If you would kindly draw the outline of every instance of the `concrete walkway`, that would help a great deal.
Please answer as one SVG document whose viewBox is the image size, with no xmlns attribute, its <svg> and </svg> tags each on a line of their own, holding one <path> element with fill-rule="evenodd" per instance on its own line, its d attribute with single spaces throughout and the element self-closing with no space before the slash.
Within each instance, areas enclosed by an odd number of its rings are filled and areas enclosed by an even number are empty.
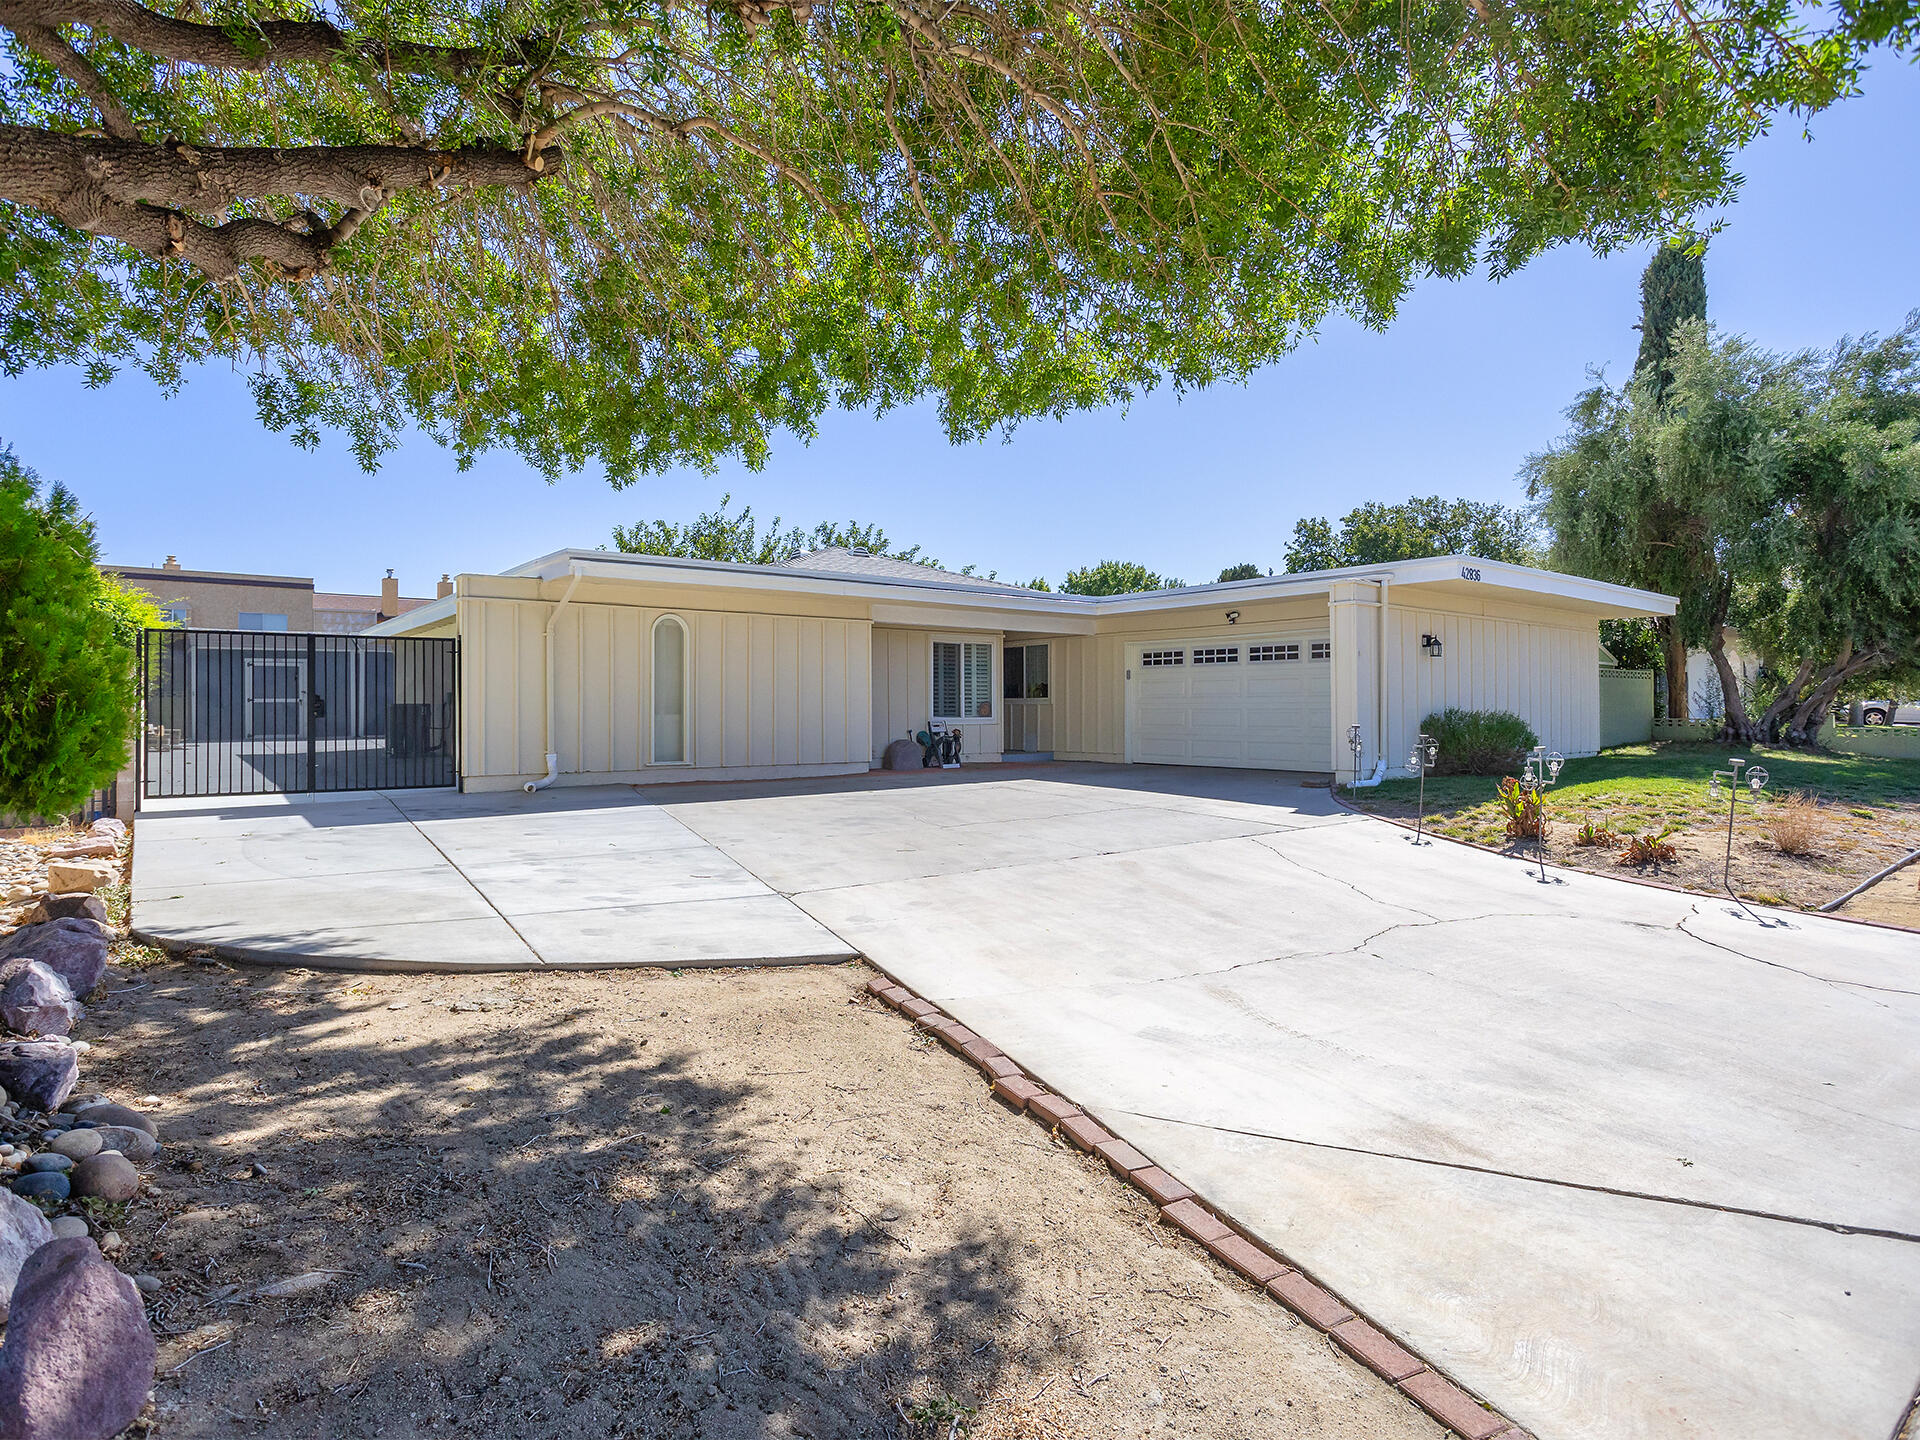
<svg viewBox="0 0 1920 1440">
<path fill-rule="evenodd" d="M 1161 1163 L 1459 1380 L 1547 1440 L 1888 1440 L 1920 1378 L 1920 951 L 1910 936 L 1564 873 L 1544 885 L 1523 865 L 1445 842 L 1417 848 L 1403 831 L 1339 811 L 1325 794 L 1271 776 L 1054 766 L 1039 776 L 909 785 L 889 780 L 651 792 L 663 808 Z"/>
<path fill-rule="evenodd" d="M 134 930 L 143 939 L 172 947 L 206 947 L 229 957 L 348 969 L 429 970 L 773 963 L 850 958 L 855 951 L 661 810 L 624 787 L 474 797 L 432 790 L 304 798 L 272 797 L 155 804 L 138 818 L 132 883 Z"/>
</svg>

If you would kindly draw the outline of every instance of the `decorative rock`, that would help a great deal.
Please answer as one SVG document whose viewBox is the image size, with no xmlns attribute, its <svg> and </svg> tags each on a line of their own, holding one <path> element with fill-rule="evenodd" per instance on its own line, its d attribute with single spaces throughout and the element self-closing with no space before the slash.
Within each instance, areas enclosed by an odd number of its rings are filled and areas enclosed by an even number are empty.
<svg viewBox="0 0 1920 1440">
<path fill-rule="evenodd" d="M 137 1285 L 102 1257 L 91 1239 L 73 1238 L 51 1241 L 29 1256 L 13 1292 L 13 1321 L 0 1348 L 0 1434 L 31 1440 L 111 1440 L 138 1417 L 153 1383 L 156 1347 Z"/>
<path fill-rule="evenodd" d="M 906 770 L 922 768 L 923 748 L 911 740 L 902 738 L 890 742 L 883 752 L 881 768 L 885 770 Z"/>
<path fill-rule="evenodd" d="M 85 1106 L 74 1112 L 76 1120 L 97 1125 L 126 1126 L 142 1130 L 148 1135 L 157 1138 L 157 1128 L 153 1122 L 141 1113 L 126 1106 L 111 1102 L 103 1101 Z"/>
<path fill-rule="evenodd" d="M 76 1092 L 68 1097 L 58 1108 L 61 1113 L 72 1115 L 91 1106 L 109 1103 L 109 1097 L 102 1092 Z"/>
<path fill-rule="evenodd" d="M 163 1288 L 163 1283 L 156 1277 L 146 1274 L 134 1276 L 132 1280 L 139 1291 L 147 1294 L 156 1293 Z"/>
<path fill-rule="evenodd" d="M 86 1220 L 79 1216 L 66 1215 L 53 1218 L 51 1222 L 52 1238 L 83 1238 L 89 1235 L 89 1228 Z"/>
<path fill-rule="evenodd" d="M 98 921 L 82 918 L 62 918 L 22 928 L 0 943 L 0 959 L 37 959 L 65 979 L 74 996 L 86 996 L 102 982 L 107 961 L 109 932 Z"/>
<path fill-rule="evenodd" d="M 317 1271 L 299 1274 L 260 1287 L 255 1293 L 262 1298 L 291 1298 L 324 1288 L 332 1283 L 336 1277 L 333 1271 Z"/>
<path fill-rule="evenodd" d="M 124 837 L 127 831 L 126 823 L 116 818 L 103 816 L 92 821 L 89 828 L 92 833 L 109 836 L 116 839 Z"/>
<path fill-rule="evenodd" d="M 144 1163 L 155 1156 L 158 1147 L 155 1139 L 144 1131 L 128 1126 L 95 1126 L 92 1132 L 101 1138 L 101 1153 L 117 1152 L 137 1163 Z"/>
<path fill-rule="evenodd" d="M 0 1190 L 0 1321 L 7 1320 L 8 1302 L 22 1266 L 30 1255 L 58 1234 L 56 1227 L 50 1224 L 37 1207 L 5 1190 Z"/>
<path fill-rule="evenodd" d="M 109 1231 L 104 1234 L 98 1242 L 103 1252 L 107 1254 L 115 1253 L 122 1248 L 124 1243 L 121 1236 L 117 1232 Z"/>
<path fill-rule="evenodd" d="M 110 1201 L 128 1201 L 140 1192 L 140 1176 L 127 1156 L 110 1151 L 103 1151 L 80 1162 L 73 1170 L 70 1183 L 74 1194 L 84 1197 L 93 1197 Z"/>
<path fill-rule="evenodd" d="M 51 860 L 47 866 L 48 889 L 55 894 L 66 894 L 96 891 L 103 886 L 115 883 L 119 876 L 119 868 L 117 862 L 85 860 Z"/>
<path fill-rule="evenodd" d="M 72 1158 L 55 1152 L 42 1152 L 34 1155 L 24 1162 L 22 1169 L 29 1173 L 62 1173 L 72 1169 L 75 1163 Z"/>
<path fill-rule="evenodd" d="M 108 913 L 104 902 L 96 896 L 89 894 L 45 896 L 31 917 L 36 924 L 67 918 L 84 918 L 105 926 L 108 922 Z"/>
<path fill-rule="evenodd" d="M 78 1059 L 71 1046 L 60 1040 L 34 1040 L 0 1044 L 0 1083 L 26 1107 L 43 1111 L 52 1111 L 70 1094 L 78 1078 Z"/>
<path fill-rule="evenodd" d="M 30 1172 L 19 1175 L 12 1183 L 13 1193 L 31 1199 L 66 1200 L 71 1192 L 71 1184 L 66 1174 L 55 1172 Z"/>
<path fill-rule="evenodd" d="M 104 1143 L 96 1129 L 81 1129 L 60 1134 L 49 1143 L 47 1148 L 57 1154 L 65 1156 L 75 1161 L 83 1160 L 101 1151 Z"/>
<path fill-rule="evenodd" d="M 29 960 L 0 984 L 0 1020 L 10 1029 L 21 1034 L 66 1035 L 83 1012 L 65 978 L 39 960 Z"/>
</svg>

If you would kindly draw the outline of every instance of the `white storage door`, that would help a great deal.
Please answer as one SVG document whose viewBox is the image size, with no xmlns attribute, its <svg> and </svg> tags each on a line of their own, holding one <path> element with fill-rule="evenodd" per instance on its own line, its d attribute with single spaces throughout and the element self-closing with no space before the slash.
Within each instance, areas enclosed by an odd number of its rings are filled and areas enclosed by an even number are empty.
<svg viewBox="0 0 1920 1440">
<path fill-rule="evenodd" d="M 1130 646 L 1127 655 L 1130 758 L 1137 762 L 1330 772 L 1331 670 L 1328 634 L 1309 632 L 1250 636 L 1245 638 Z"/>
</svg>

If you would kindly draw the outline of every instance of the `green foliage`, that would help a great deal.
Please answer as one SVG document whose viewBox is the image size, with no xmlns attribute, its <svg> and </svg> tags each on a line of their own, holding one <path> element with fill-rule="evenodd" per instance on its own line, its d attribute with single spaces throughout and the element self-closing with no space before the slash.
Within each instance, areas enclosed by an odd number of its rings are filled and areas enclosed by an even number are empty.
<svg viewBox="0 0 1920 1440">
<path fill-rule="evenodd" d="M 1591 848 L 1610 846 L 1617 842 L 1618 836 L 1609 823 L 1604 821 L 1597 821 L 1590 815 L 1584 817 L 1576 833 L 1574 844 L 1580 847 Z"/>
<path fill-rule="evenodd" d="M 1622 669 L 1658 670 L 1664 662 L 1661 638 L 1653 622 L 1643 617 L 1621 619 L 1604 619 L 1599 622 L 1600 641 Z"/>
<path fill-rule="evenodd" d="M 1506 506 L 1431 496 L 1394 504 L 1367 502 L 1342 517 L 1337 530 L 1324 518 L 1304 518 L 1297 522 L 1284 561 L 1289 574 L 1452 554 L 1470 554 L 1484 559 L 1522 564 L 1537 564 L 1534 523 L 1524 511 Z"/>
<path fill-rule="evenodd" d="M 1025 583 L 1025 588 L 1031 589 L 1043 592 L 1050 592 L 1052 587 L 1044 577 L 1036 577 Z"/>
<path fill-rule="evenodd" d="M 893 548 L 882 527 L 854 522 L 819 522 L 809 531 L 796 526 L 782 530 L 782 519 L 776 516 L 763 533 L 749 505 L 734 514 L 727 513 L 732 495 L 724 494 L 718 508 L 684 524 L 658 519 L 629 526 L 615 524 L 612 536 L 615 549 L 622 552 L 773 566 L 811 551 L 830 548 L 862 549 L 871 554 L 939 568 L 939 561 L 923 554 L 920 546 Z M 970 564 L 956 573 L 972 575 L 976 568 Z"/>
<path fill-rule="evenodd" d="M 1244 376 L 1286 352 L 1334 312 L 1380 327 L 1416 277 L 1513 272 L 1543 249 L 1578 240 L 1603 251 L 1669 234 L 1738 190 L 1730 158 L 1785 111 L 1801 117 L 1851 93 L 1875 44 L 1913 47 L 1915 0 L 1819 8 L 1777 0 L 1722 0 L 1695 10 L 1574 0 L 1342 8 L 1183 0 L 1158 5 L 1025 3 L 636 6 L 604 0 L 317 6 L 222 0 L 136 34 L 137 4 L 88 8 L 86 25 L 27 27 L 6 38 L 0 108 L 18 164 L 0 165 L 0 370 L 75 363 L 97 384 L 134 365 L 168 389 L 209 358 L 248 369 L 261 418 L 307 446 L 334 428 L 369 466 L 415 424 L 469 461 L 487 447 L 508 446 L 548 474 L 598 464 L 617 485 L 680 464 L 763 463 L 777 428 L 808 438 L 830 406 L 884 411 L 929 395 L 953 438 L 973 439 L 1020 421 Z M 262 156 L 228 189 L 151 189 L 179 164 L 172 142 L 215 160 L 221 147 L 397 146 L 425 160 L 470 146 L 544 158 L 538 178 L 466 185 L 459 177 L 317 199 L 300 168 Z M 159 239 L 122 244 L 112 230 L 178 205 L 206 228 L 262 220 L 290 244 L 358 218 L 369 194 L 373 209 L 312 268 L 244 257 L 235 276 L 194 268 Z M 43 140 L 99 131 L 107 115 L 71 78 L 89 63 L 139 149 L 132 163 L 90 170 L 33 163 Z M 234 50 L 230 59 L 187 59 L 167 49 L 199 17 Z M 276 36 L 320 14 L 341 27 L 320 53 L 292 54 Z M 43 52 L 65 44 L 82 62 L 52 64 Z"/>
<path fill-rule="evenodd" d="M 1643 272 L 1641 283 L 1642 302 L 1641 339 L 1634 375 L 1644 379 L 1656 401 L 1664 398 L 1672 379 L 1671 364 L 1675 332 L 1684 321 L 1707 319 L 1707 300 L 1703 258 L 1704 238 L 1695 238 L 1665 243 L 1657 249 Z"/>
<path fill-rule="evenodd" d="M 38 477 L 18 461 L 10 447 L 0 446 L 0 811 L 28 817 L 52 817 L 78 810 L 91 792 L 112 780 L 127 759 L 136 701 L 132 639 L 142 625 L 159 622 L 159 612 L 144 598 L 98 573 L 95 531 L 71 493 L 57 483 L 43 491 Z"/>
<path fill-rule="evenodd" d="M 1257 565 L 1250 563 L 1244 563 L 1226 567 L 1219 574 L 1216 583 L 1223 583 L 1261 578 L 1267 573 Z"/>
<path fill-rule="evenodd" d="M 1510 840 L 1530 839 L 1545 842 L 1551 834 L 1551 822 L 1544 793 L 1540 790 L 1523 787 L 1515 776 L 1502 776 L 1497 783 L 1496 795 L 1506 821 L 1504 834 Z"/>
<path fill-rule="evenodd" d="M 1668 821 L 1656 830 L 1629 832 L 1625 838 L 1625 844 L 1619 854 L 1617 862 L 1623 866 L 1651 866 L 1656 868 L 1660 865 L 1674 862 L 1678 857 L 1677 847 L 1670 843 L 1670 837 L 1682 828 L 1677 822 Z"/>
<path fill-rule="evenodd" d="M 1728 738 L 1741 742 L 1808 739 L 1837 692 L 1861 675 L 1915 663 L 1920 646 L 1920 311 L 1896 335 L 1844 339 L 1828 351 L 1779 355 L 1687 320 L 1675 332 L 1669 387 L 1663 402 L 1643 376 L 1618 389 L 1595 385 L 1568 412 L 1572 427 L 1556 448 L 1530 458 L 1525 474 L 1553 537 L 1552 561 L 1561 569 L 1668 593 L 1681 601 L 1677 624 L 1683 638 L 1722 657 L 1728 626 L 1767 660 L 1769 675 L 1753 695 L 1725 682 Z"/>
<path fill-rule="evenodd" d="M 1504 775 L 1516 771 L 1524 761 L 1526 753 L 1539 744 L 1537 736 L 1523 719 L 1508 712 L 1451 708 L 1426 716 L 1419 728 L 1438 743 L 1438 757 L 1432 773 L 1438 775 Z"/>
<path fill-rule="evenodd" d="M 1113 560 L 1104 560 L 1095 565 L 1069 571 L 1060 588 L 1062 593 L 1095 596 L 1128 594 L 1181 587 L 1183 580 L 1159 576 L 1138 563 Z"/>
</svg>

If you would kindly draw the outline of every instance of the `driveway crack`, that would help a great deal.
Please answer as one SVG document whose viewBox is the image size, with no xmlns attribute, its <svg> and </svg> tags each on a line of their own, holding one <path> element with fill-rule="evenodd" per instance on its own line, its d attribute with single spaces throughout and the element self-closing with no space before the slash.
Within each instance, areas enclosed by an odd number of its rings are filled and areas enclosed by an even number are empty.
<svg viewBox="0 0 1920 1440">
<path fill-rule="evenodd" d="M 412 816 L 408 815 L 392 797 L 384 792 L 379 792 L 381 796 L 401 817 L 470 888 L 522 943 L 540 964 L 545 965 L 549 963 L 519 928 L 472 879 L 460 866 L 420 825 Z"/>
<path fill-rule="evenodd" d="M 1702 944 L 1744 960 L 1795 974 L 1822 984 L 1844 990 L 1866 990 L 1905 995 L 1912 995 L 1920 993 L 1898 988 L 1872 985 L 1865 982 L 1839 980 L 1811 972 L 1779 961 L 1769 960 L 1704 936 L 1687 928 L 1687 920 L 1700 913 L 1697 904 L 1691 914 L 1681 919 L 1673 928 Z M 1865 996 L 1872 1003 L 1888 1009 L 1887 1003 Z"/>
<path fill-rule="evenodd" d="M 1860 1235 L 1920 1244 L 1920 1234 L 1894 1229 L 1849 1224 L 1659 1193 L 1571 1180 L 1389 1151 L 1310 1140 L 1256 1130 L 1215 1125 L 1147 1112 L 1120 1110 L 1110 1112 L 1185 1128 L 1256 1138 L 1288 1145 L 1446 1169 L 1535 1184 L 1796 1225 L 1842 1235 Z"/>
<path fill-rule="evenodd" d="M 1389 908 L 1398 908 L 1425 916 L 1431 921 L 1441 918 L 1404 902 L 1383 900 L 1345 879 L 1307 864 L 1296 857 L 1265 843 L 1263 835 L 1249 836 L 1271 853 L 1308 873 L 1340 885 L 1374 904 Z"/>
</svg>

